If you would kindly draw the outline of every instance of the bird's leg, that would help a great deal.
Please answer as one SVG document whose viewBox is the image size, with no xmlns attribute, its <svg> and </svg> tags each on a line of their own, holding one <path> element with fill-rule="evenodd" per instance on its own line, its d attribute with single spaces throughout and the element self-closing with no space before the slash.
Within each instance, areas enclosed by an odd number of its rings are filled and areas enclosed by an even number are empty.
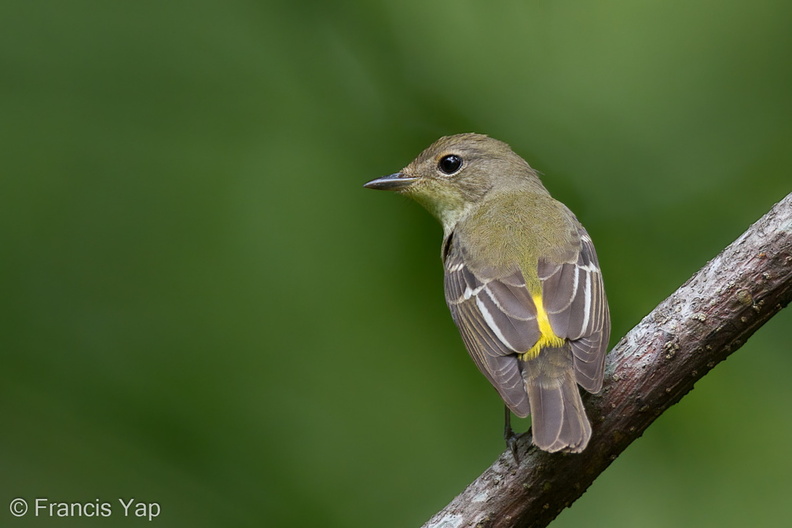
<svg viewBox="0 0 792 528">
<path fill-rule="evenodd" d="M 508 406 L 504 406 L 505 410 L 504 438 L 513 456 L 515 463 L 519 464 L 518 447 L 518 439 L 519 435 L 515 433 L 511 426 L 511 413 Z"/>
</svg>

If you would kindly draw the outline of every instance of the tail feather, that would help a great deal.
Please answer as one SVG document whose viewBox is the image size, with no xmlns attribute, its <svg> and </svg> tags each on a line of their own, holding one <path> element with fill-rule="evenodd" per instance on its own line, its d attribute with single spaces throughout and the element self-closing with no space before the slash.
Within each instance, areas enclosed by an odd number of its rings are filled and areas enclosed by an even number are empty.
<svg viewBox="0 0 792 528">
<path fill-rule="evenodd" d="M 537 358 L 523 363 L 523 374 L 530 404 L 533 441 L 540 449 L 550 452 L 564 451 L 569 452 L 581 452 L 587 445 L 591 436 L 591 427 L 584 408 L 576 382 L 572 355 L 567 343 L 564 347 L 543 349 Z"/>
</svg>

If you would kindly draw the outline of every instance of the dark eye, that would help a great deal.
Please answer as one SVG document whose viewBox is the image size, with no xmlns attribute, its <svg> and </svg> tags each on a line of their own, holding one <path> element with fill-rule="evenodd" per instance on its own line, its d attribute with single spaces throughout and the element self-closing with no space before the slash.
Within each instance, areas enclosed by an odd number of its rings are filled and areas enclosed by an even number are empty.
<svg viewBox="0 0 792 528">
<path fill-rule="evenodd" d="M 461 167 L 463 162 L 462 158 L 456 155 L 452 154 L 451 155 L 447 155 L 439 160 L 438 167 L 444 174 L 451 175 L 457 172 Z"/>
</svg>

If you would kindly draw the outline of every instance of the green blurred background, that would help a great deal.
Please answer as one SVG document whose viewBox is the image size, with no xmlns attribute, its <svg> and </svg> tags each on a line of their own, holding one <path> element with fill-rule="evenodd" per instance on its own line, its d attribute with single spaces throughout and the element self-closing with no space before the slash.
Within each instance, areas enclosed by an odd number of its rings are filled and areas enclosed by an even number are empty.
<svg viewBox="0 0 792 528">
<path fill-rule="evenodd" d="M 420 525 L 478 475 L 503 449 L 500 399 L 469 360 L 443 301 L 439 224 L 406 198 L 363 190 L 364 181 L 398 170 L 439 135 L 475 130 L 506 141 L 543 173 L 546 187 L 574 210 L 595 239 L 605 275 L 617 339 L 792 189 L 792 2 L 778 1 L 439 1 L 37 1 L 7 0 L 0 4 L 0 452 L 0 523 L 4 526 L 85 526 L 86 519 L 12 518 L 7 505 L 14 498 L 115 503 L 112 517 L 94 522 L 98 526 L 140 526 L 141 519 L 123 519 L 118 497 L 161 504 L 160 526 L 257 526 L 400 527 Z M 663 527 L 778 526 L 791 516 L 791 312 L 781 313 L 649 429 L 553 526 Z"/>
</svg>

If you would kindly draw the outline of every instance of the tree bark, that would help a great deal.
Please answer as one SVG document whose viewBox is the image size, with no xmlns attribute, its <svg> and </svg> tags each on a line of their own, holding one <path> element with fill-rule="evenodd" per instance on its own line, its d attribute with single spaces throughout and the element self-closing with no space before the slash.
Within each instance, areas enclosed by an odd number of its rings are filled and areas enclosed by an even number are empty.
<svg viewBox="0 0 792 528">
<path fill-rule="evenodd" d="M 584 399 L 593 428 L 593 437 L 582 454 L 552 454 L 538 450 L 526 436 L 520 440 L 520 463 L 516 463 L 508 450 L 446 507 L 428 521 L 423 528 L 486 527 L 544 527 L 583 493 L 600 473 L 659 416 L 692 389 L 696 381 L 745 343 L 753 333 L 792 300 L 792 192 L 657 307 L 623 338 L 608 355 L 603 392 Z"/>
</svg>

